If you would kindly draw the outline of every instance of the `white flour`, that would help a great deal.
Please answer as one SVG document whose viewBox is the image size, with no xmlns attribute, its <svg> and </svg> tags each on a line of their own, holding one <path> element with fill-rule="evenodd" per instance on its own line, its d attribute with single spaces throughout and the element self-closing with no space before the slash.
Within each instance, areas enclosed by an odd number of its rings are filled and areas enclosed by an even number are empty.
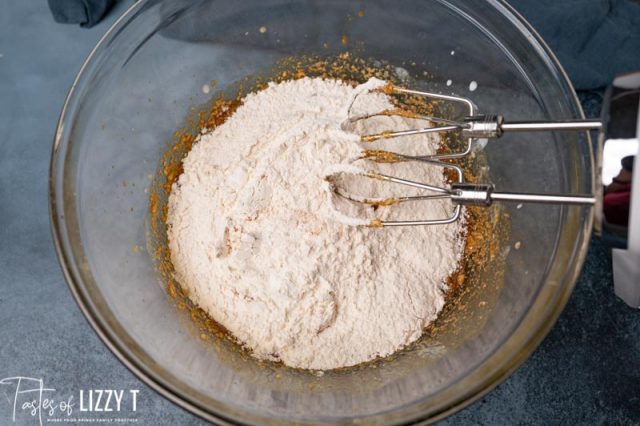
<svg viewBox="0 0 640 426">
<path fill-rule="evenodd" d="M 200 138 L 184 161 L 184 171 L 169 196 L 168 225 L 169 246 L 177 280 L 189 291 L 190 297 L 259 358 L 277 360 L 295 368 L 326 369 L 349 366 L 393 353 L 421 336 L 424 327 L 434 320 L 444 304 L 445 279 L 456 270 L 463 248 L 463 224 L 457 223 L 445 226 L 389 228 L 379 229 L 344 225 L 353 217 L 434 218 L 450 213 L 450 201 L 418 202 L 374 211 L 333 195 L 323 175 L 334 165 L 352 163 L 362 148 L 357 135 L 418 125 L 414 120 L 396 117 L 377 117 L 344 126 L 349 106 L 359 92 L 350 115 L 383 110 L 391 106 L 385 94 L 368 91 L 383 82 L 373 80 L 356 88 L 338 81 L 306 78 L 275 85 L 248 97 L 228 121 Z M 418 163 L 375 165 L 358 160 L 353 165 L 443 186 L 443 170 Z M 337 182 L 362 196 L 410 193 L 402 186 L 347 176 Z M 411 154 L 435 152 L 437 136 L 370 143 L 371 148 L 385 147 Z"/>
</svg>

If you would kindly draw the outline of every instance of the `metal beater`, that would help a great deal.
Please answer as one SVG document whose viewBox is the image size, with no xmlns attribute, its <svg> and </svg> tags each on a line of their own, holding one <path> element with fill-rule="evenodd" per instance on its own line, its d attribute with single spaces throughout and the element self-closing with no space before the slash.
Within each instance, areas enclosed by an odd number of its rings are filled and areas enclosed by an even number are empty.
<svg viewBox="0 0 640 426">
<path fill-rule="evenodd" d="M 368 224 L 372 227 L 430 225 L 452 223 L 460 218 L 462 206 L 467 205 L 489 206 L 495 201 L 508 202 L 583 205 L 594 205 L 597 198 L 593 195 L 580 195 L 556 194 L 497 192 L 492 184 L 465 182 L 462 168 L 445 160 L 452 160 L 464 157 L 470 154 L 474 143 L 480 139 L 497 138 L 508 132 L 555 131 L 585 131 L 601 129 L 602 123 L 597 120 L 543 121 L 506 122 L 501 115 L 478 115 L 472 101 L 466 98 L 419 91 L 387 85 L 381 91 L 387 94 L 415 95 L 424 97 L 428 99 L 452 102 L 461 105 L 465 110 L 466 116 L 462 122 L 436 117 L 419 115 L 403 109 L 383 111 L 375 114 L 357 116 L 350 118 L 351 122 L 381 115 L 399 115 L 411 118 L 423 119 L 435 124 L 434 127 L 395 131 L 385 131 L 381 133 L 361 136 L 361 142 L 365 142 L 422 134 L 461 131 L 462 136 L 467 142 L 466 147 L 463 151 L 422 156 L 411 156 L 383 150 L 364 150 L 361 158 L 382 163 L 410 161 L 420 161 L 455 171 L 456 179 L 447 187 L 441 187 L 387 175 L 354 167 L 350 168 L 350 173 L 429 191 L 430 195 L 424 195 L 378 199 L 358 197 L 347 193 L 339 188 L 334 187 L 335 193 L 351 201 L 385 207 L 410 201 L 448 198 L 456 205 L 451 216 L 445 218 L 403 221 L 384 221 L 376 218 Z"/>
</svg>

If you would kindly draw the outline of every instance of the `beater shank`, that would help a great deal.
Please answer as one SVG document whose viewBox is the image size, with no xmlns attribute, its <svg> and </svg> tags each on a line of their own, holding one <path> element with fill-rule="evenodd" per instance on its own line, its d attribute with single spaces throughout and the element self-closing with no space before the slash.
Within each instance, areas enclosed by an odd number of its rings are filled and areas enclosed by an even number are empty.
<svg viewBox="0 0 640 426">
<path fill-rule="evenodd" d="M 382 88 L 383 92 L 389 94 L 422 96 L 429 99 L 452 102 L 465 109 L 465 118 L 461 121 L 421 115 L 402 109 L 385 111 L 375 114 L 350 118 L 351 122 L 366 119 L 376 115 L 399 116 L 429 121 L 432 125 L 421 128 L 402 130 L 389 130 L 374 134 L 361 136 L 362 143 L 369 143 L 377 140 L 434 133 L 459 132 L 467 142 L 465 150 L 440 154 L 411 156 L 382 150 L 364 150 L 361 159 L 383 163 L 391 163 L 409 161 L 417 161 L 455 171 L 457 177 L 456 181 L 445 188 L 352 167 L 352 172 L 367 177 L 425 190 L 428 194 L 384 199 L 368 199 L 347 194 L 339 189 L 334 189 L 337 194 L 352 201 L 383 207 L 388 207 L 409 201 L 420 201 L 447 198 L 453 202 L 453 211 L 447 218 L 404 221 L 384 221 L 376 218 L 369 224 L 374 227 L 427 225 L 452 223 L 460 218 L 462 205 L 490 206 L 494 201 L 509 202 L 579 205 L 591 206 L 596 203 L 596 197 L 592 195 L 496 192 L 492 184 L 466 183 L 461 167 L 444 160 L 463 158 L 471 152 L 472 144 L 479 139 L 498 138 L 508 132 L 567 131 L 581 131 L 598 130 L 602 128 L 602 123 L 597 120 L 572 120 L 507 122 L 502 115 L 479 115 L 473 102 L 465 98 L 406 89 L 389 85 Z M 342 172 L 327 174 L 327 179 L 334 175 Z"/>
</svg>

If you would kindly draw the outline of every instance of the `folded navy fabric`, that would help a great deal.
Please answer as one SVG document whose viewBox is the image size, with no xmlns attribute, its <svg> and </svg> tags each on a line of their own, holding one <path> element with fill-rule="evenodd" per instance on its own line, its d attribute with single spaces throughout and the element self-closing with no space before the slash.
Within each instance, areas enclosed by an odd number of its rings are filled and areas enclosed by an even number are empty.
<svg viewBox="0 0 640 426">
<path fill-rule="evenodd" d="M 640 70 L 640 2 L 636 0 L 508 0 L 510 4 L 530 22 L 552 49 L 569 75 L 574 86 L 579 90 L 594 89 L 607 86 L 617 74 Z"/>
<path fill-rule="evenodd" d="M 92 27 L 100 21 L 112 7 L 116 0 L 48 0 L 49 6 L 55 21 L 61 23 L 77 23 L 84 27 Z"/>
<path fill-rule="evenodd" d="M 541 35 L 558 57 L 577 90 L 595 89 L 607 86 L 617 74 L 640 70 L 640 0 L 508 0 L 513 7 L 526 18 Z M 85 27 L 91 27 L 101 20 L 117 0 L 48 0 L 55 21 L 65 23 L 78 23 Z M 287 7 L 295 7 L 294 3 Z"/>
</svg>

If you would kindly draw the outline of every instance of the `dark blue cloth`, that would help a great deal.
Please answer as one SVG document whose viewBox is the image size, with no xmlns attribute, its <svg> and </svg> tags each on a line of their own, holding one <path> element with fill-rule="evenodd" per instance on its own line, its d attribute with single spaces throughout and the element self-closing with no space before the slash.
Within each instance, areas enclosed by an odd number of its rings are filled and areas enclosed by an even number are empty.
<svg viewBox="0 0 640 426">
<path fill-rule="evenodd" d="M 619 74 L 640 70 L 640 2 L 636 0 L 508 0 L 510 4 L 530 22 L 552 49 L 567 72 L 574 86 L 579 90 L 593 89 L 606 86 Z"/>
<path fill-rule="evenodd" d="M 101 20 L 112 7 L 116 0 L 48 0 L 49 6 L 55 21 L 61 23 L 76 23 L 88 28 L 93 26 Z"/>
<path fill-rule="evenodd" d="M 509 0 L 510 4 L 529 21 L 545 40 L 558 57 L 577 90 L 588 90 L 607 86 L 617 74 L 640 70 L 640 1 L 636 0 Z M 117 0 L 48 0 L 55 20 L 64 23 L 79 23 L 83 26 L 90 27 L 100 21 Z"/>
</svg>

